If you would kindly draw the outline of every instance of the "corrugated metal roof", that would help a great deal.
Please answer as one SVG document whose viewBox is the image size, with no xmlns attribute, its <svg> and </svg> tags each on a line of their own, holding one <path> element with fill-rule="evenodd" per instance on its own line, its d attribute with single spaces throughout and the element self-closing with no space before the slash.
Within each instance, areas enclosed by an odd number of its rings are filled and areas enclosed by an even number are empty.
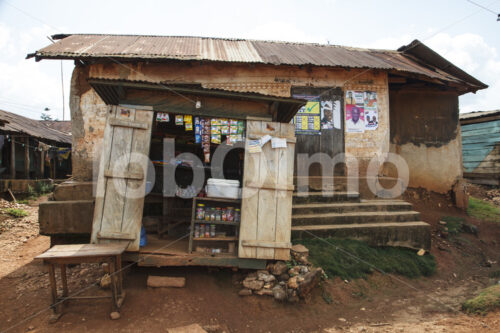
<svg viewBox="0 0 500 333">
<path fill-rule="evenodd" d="M 407 51 L 413 50 L 417 45 L 422 47 L 418 48 L 419 53 L 429 52 L 437 54 L 416 40 L 402 51 L 366 49 L 330 45 L 251 40 L 198 37 L 158 36 L 116 35 L 71 34 L 73 35 L 58 35 L 52 36 L 59 41 L 35 52 L 27 57 L 34 57 L 38 60 L 43 59 L 106 58 L 199 60 L 223 62 L 256 63 L 280 65 L 307 65 L 352 68 L 368 68 L 399 71 L 422 75 L 434 79 L 458 83 L 469 87 L 473 91 L 488 87 L 454 66 L 452 73 L 442 66 L 442 60 L 447 61 L 441 57 L 438 65 L 432 63 L 436 57 L 424 59 L 415 54 L 408 56 Z"/>
<path fill-rule="evenodd" d="M 41 123 L 46 126 L 50 128 L 66 134 L 71 135 L 72 129 L 72 125 L 71 121 L 66 121 L 52 120 L 48 121 L 40 120 Z"/>
<path fill-rule="evenodd" d="M 50 128 L 39 121 L 21 116 L 13 113 L 2 110 L 0 110 L 0 131 L 4 131 L 11 134 L 26 135 L 32 136 L 44 140 L 42 139 L 68 144 L 72 143 L 72 136 Z"/>
<path fill-rule="evenodd" d="M 487 116 L 491 116 L 500 115 L 500 110 L 493 110 L 489 111 L 477 111 L 466 113 L 460 114 L 459 118 L 462 120 L 478 118 L 486 117 Z"/>
</svg>

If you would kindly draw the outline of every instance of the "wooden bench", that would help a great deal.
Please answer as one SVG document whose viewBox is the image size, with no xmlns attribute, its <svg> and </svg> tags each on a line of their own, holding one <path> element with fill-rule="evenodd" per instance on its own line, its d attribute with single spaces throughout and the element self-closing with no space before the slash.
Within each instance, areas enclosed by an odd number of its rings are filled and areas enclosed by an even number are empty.
<svg viewBox="0 0 500 333">
<path fill-rule="evenodd" d="M 51 306 L 54 312 L 50 322 L 56 322 L 62 314 L 62 307 L 65 301 L 76 299 L 87 299 L 112 298 L 113 312 L 118 312 L 125 298 L 125 292 L 123 291 L 122 278 L 121 257 L 129 243 L 114 243 L 112 244 L 87 244 L 65 245 L 56 245 L 35 258 L 40 259 L 48 266 L 49 277 L 51 288 L 51 297 L 52 301 Z M 93 263 L 102 263 L 105 262 L 109 264 L 109 272 L 111 279 L 111 296 L 77 296 L 69 295 L 66 271 L 66 265 L 70 264 Z M 55 270 L 56 265 L 60 268 L 62 284 L 62 297 L 58 297 L 58 291 Z"/>
</svg>

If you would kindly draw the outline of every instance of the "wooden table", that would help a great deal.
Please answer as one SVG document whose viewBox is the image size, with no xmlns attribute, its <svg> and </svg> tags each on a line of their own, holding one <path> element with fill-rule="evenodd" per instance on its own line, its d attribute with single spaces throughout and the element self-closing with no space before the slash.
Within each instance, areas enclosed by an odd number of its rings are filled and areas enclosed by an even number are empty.
<svg viewBox="0 0 500 333">
<path fill-rule="evenodd" d="M 122 278 L 121 257 L 128 245 L 128 243 L 97 244 L 56 245 L 35 258 L 42 259 L 44 263 L 48 266 L 49 277 L 51 286 L 52 307 L 54 314 L 50 321 L 56 321 L 62 314 L 62 306 L 64 302 L 70 299 L 85 299 L 112 298 L 113 311 L 117 312 L 123 303 L 125 296 L 122 284 Z M 69 296 L 66 271 L 66 265 L 70 264 L 93 263 L 102 263 L 106 261 L 109 265 L 109 272 L 111 279 L 111 296 Z M 56 265 L 60 268 L 62 284 L 62 297 L 58 297 L 58 291 L 55 270 Z"/>
</svg>

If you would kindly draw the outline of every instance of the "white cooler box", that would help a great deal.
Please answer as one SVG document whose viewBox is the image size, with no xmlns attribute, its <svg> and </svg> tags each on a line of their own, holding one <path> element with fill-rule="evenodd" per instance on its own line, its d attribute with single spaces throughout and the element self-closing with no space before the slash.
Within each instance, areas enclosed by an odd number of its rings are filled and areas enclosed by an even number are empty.
<svg viewBox="0 0 500 333">
<path fill-rule="evenodd" d="M 208 197 L 229 198 L 233 199 L 237 199 L 241 197 L 241 193 L 240 184 L 238 180 L 217 179 L 211 178 L 207 180 L 206 192 Z"/>
</svg>

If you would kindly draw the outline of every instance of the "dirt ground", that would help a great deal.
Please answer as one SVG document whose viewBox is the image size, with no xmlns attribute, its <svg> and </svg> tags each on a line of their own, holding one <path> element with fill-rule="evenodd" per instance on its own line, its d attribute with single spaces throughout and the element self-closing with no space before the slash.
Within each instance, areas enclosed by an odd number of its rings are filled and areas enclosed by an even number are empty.
<svg viewBox="0 0 500 333">
<path fill-rule="evenodd" d="M 245 272 L 202 268 L 175 268 L 157 269 L 130 267 L 124 280 L 127 296 L 118 321 L 109 320 L 111 305 L 109 300 L 69 302 L 61 319 L 55 324 L 47 323 L 51 313 L 47 307 L 49 300 L 49 285 L 46 270 L 34 257 L 49 248 L 49 238 L 38 235 L 37 204 L 22 207 L 31 213 L 27 217 L 15 219 L 0 213 L 0 225 L 8 226 L 0 230 L 0 332 L 87 332 L 165 332 L 169 328 L 197 323 L 212 332 L 500 332 L 500 311 L 483 316 L 471 316 L 460 312 L 460 303 L 477 294 L 479 290 L 498 281 L 488 278 L 489 274 L 500 269 L 500 225 L 468 218 L 466 214 L 452 207 L 447 196 L 419 191 L 408 191 L 405 196 L 422 215 L 422 219 L 433 226 L 433 241 L 431 253 L 435 256 L 438 264 L 437 273 L 430 278 L 408 279 L 393 275 L 374 274 L 365 280 L 342 281 L 338 278 L 324 282 L 313 294 L 309 301 L 296 304 L 281 304 L 266 296 L 239 297 L 238 293 Z M 69 268 L 70 292 L 91 286 L 85 293 L 92 294 L 103 294 L 107 293 L 93 284 L 103 275 L 99 266 L 89 264 Z M 479 228 L 479 235 L 462 234 L 453 238 L 443 238 L 439 232 L 441 216 L 462 216 Z M 187 277 L 186 288 L 153 290 L 146 287 L 146 280 L 149 273 Z M 329 294 L 333 302 L 326 304 L 324 294 Z M 2 201 L 0 208 L 8 204 Z"/>
</svg>

